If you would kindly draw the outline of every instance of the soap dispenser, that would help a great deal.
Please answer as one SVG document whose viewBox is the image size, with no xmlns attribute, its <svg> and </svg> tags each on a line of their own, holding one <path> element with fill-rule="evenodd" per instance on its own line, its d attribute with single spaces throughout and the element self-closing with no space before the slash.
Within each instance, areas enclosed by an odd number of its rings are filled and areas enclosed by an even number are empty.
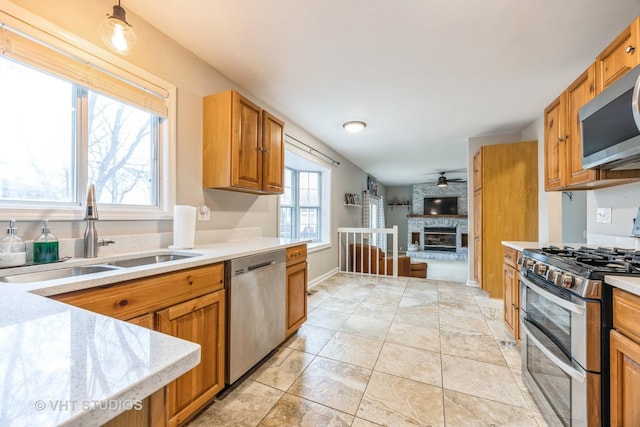
<svg viewBox="0 0 640 427">
<path fill-rule="evenodd" d="M 33 241 L 33 260 L 34 264 L 57 262 L 58 260 L 58 241 L 54 235 L 50 231 L 48 224 L 48 219 L 45 219 L 43 224 L 42 233 Z"/>
<path fill-rule="evenodd" d="M 24 265 L 26 262 L 26 244 L 17 234 L 17 229 L 15 226 L 15 220 L 11 218 L 5 237 L 0 242 L 0 267 L 12 267 Z"/>
</svg>

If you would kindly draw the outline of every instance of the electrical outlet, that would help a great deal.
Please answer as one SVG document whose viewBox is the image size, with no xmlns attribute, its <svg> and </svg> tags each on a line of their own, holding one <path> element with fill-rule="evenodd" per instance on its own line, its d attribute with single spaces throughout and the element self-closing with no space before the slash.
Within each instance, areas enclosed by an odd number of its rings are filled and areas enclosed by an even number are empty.
<svg viewBox="0 0 640 427">
<path fill-rule="evenodd" d="M 210 220 L 210 210 L 208 206 L 204 205 L 198 208 L 198 220 L 201 221 L 206 221 Z"/>
<path fill-rule="evenodd" d="M 596 222 L 599 223 L 606 223 L 611 224 L 611 213 L 612 209 L 610 208 L 597 208 L 597 213 Z"/>
</svg>

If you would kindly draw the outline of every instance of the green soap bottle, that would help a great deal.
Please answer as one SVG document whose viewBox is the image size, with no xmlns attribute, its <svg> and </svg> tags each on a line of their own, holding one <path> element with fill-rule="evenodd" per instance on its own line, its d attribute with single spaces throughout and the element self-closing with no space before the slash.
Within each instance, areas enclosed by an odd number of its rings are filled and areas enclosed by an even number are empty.
<svg viewBox="0 0 640 427">
<path fill-rule="evenodd" d="M 42 229 L 42 233 L 34 240 L 33 247 L 33 261 L 35 264 L 55 262 L 59 261 L 58 248 L 58 240 L 50 231 L 48 224 L 48 220 L 44 220 L 44 225 Z"/>
</svg>

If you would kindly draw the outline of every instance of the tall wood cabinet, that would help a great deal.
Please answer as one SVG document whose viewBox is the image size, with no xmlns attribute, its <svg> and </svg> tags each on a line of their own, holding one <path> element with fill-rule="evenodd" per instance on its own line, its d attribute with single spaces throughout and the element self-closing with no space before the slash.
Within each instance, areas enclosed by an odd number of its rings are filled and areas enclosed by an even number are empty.
<svg viewBox="0 0 640 427">
<path fill-rule="evenodd" d="M 503 277 L 503 247 L 501 242 L 505 240 L 516 241 L 538 241 L 538 182 L 537 141 L 513 143 L 482 146 L 474 160 L 474 175 L 477 162 L 479 182 L 474 184 L 474 210 L 474 274 L 481 287 L 493 298 L 504 298 Z"/>
<path fill-rule="evenodd" d="M 288 337 L 298 330 L 301 325 L 306 321 L 307 315 L 307 249 L 306 244 L 287 248 L 286 255 L 286 313 L 285 318 L 286 322 L 285 329 L 285 335 Z"/>
<path fill-rule="evenodd" d="M 56 300 L 115 318 L 124 320 L 200 344 L 201 348 L 201 363 L 168 385 L 165 400 L 164 389 L 159 397 L 157 392 L 150 399 L 149 417 L 137 424 L 129 421 L 127 425 L 165 425 L 174 426 L 183 424 L 209 402 L 224 386 L 225 340 L 225 310 L 224 263 L 213 264 L 122 282 L 111 286 L 81 290 L 54 296 Z M 161 417 L 152 415 L 160 413 Z"/>
<path fill-rule="evenodd" d="M 233 90 L 203 97 L 203 187 L 263 194 L 279 194 L 283 193 L 284 167 L 284 122 Z"/>
<path fill-rule="evenodd" d="M 640 426 L 640 406 L 637 401 L 640 394 L 640 327 L 637 322 L 640 317 L 640 297 L 619 289 L 613 289 L 613 322 L 614 329 L 610 333 L 610 399 L 611 407 L 610 426 Z"/>
</svg>

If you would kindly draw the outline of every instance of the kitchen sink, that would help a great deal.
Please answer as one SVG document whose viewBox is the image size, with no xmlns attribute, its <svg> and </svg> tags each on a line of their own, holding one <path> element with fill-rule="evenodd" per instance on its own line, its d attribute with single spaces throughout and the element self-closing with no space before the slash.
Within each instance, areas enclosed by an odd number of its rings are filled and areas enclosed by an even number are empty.
<svg viewBox="0 0 640 427">
<path fill-rule="evenodd" d="M 164 254 L 136 256 L 113 261 L 106 261 L 89 265 L 71 267 L 17 274 L 0 277 L 0 282 L 9 283 L 28 283 L 46 281 L 104 272 L 128 268 L 180 260 L 203 255 L 198 253 L 186 254 L 164 253 Z"/>
<path fill-rule="evenodd" d="M 119 267 L 112 265 L 90 265 L 86 266 L 79 266 L 75 267 L 51 270 L 19 274 L 0 277 L 0 282 L 11 283 L 26 283 L 59 279 L 108 271 L 119 269 Z"/>
<path fill-rule="evenodd" d="M 163 254 L 159 255 L 145 256 L 133 258 L 129 258 L 121 260 L 108 262 L 109 265 L 120 267 L 134 267 L 152 264 L 167 262 L 172 261 L 198 256 L 201 254 Z"/>
</svg>

